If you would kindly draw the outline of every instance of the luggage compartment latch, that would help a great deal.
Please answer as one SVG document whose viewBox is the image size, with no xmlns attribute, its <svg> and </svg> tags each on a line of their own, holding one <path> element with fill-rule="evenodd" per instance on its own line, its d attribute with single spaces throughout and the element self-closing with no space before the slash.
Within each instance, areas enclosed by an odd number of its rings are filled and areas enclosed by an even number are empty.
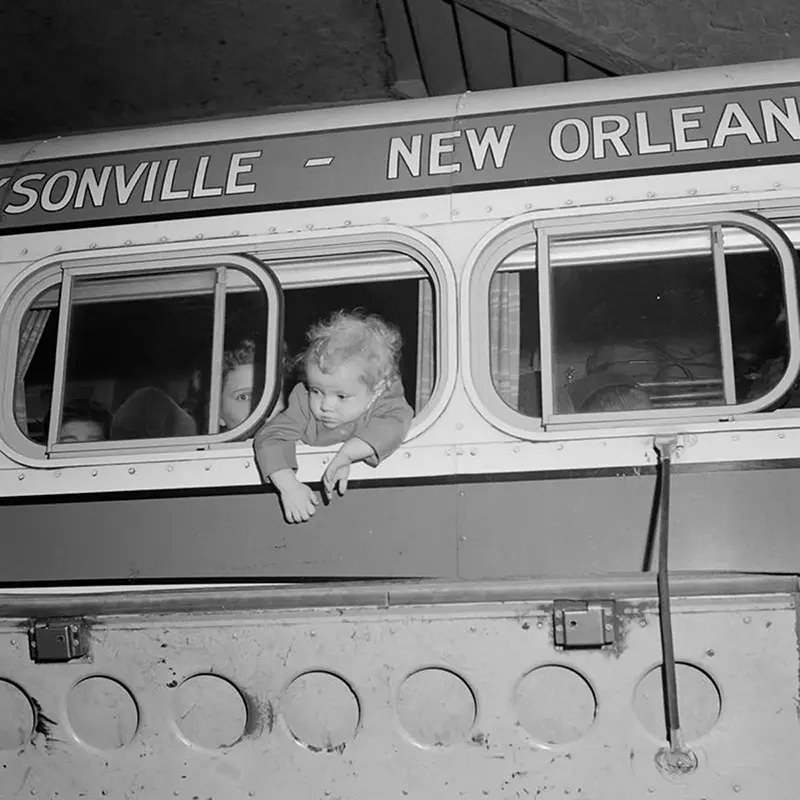
<svg viewBox="0 0 800 800">
<path fill-rule="evenodd" d="M 86 656 L 89 651 L 88 644 L 87 627 L 83 619 L 70 619 L 68 620 L 33 620 L 28 632 L 30 653 L 33 662 L 65 662 Z"/>
<path fill-rule="evenodd" d="M 554 643 L 564 648 L 582 648 L 601 647 L 615 643 L 617 630 L 614 600 L 587 601 L 559 600 L 553 602 Z"/>
</svg>

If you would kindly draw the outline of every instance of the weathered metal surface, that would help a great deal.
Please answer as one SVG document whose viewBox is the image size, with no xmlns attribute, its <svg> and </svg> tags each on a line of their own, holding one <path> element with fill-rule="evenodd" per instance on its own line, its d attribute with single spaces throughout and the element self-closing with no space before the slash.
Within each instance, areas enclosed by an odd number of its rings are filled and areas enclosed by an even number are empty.
<svg viewBox="0 0 800 800">
<path fill-rule="evenodd" d="M 273 608 L 199 614 L 174 613 L 99 617 L 91 630 L 91 657 L 77 662 L 31 666 L 22 620 L 6 619 L 0 627 L 0 792 L 3 797 L 83 797 L 282 798 L 487 797 L 492 798 L 745 797 L 794 798 L 799 774 L 800 723 L 796 711 L 798 668 L 795 599 L 776 582 L 776 592 L 717 595 L 710 580 L 706 597 L 678 597 L 673 604 L 683 730 L 700 766 L 680 779 L 662 774 L 654 759 L 664 740 L 658 624 L 653 601 L 615 588 L 621 637 L 616 645 L 598 650 L 561 650 L 552 644 L 551 602 L 506 600 L 495 585 L 496 602 Z"/>
</svg>

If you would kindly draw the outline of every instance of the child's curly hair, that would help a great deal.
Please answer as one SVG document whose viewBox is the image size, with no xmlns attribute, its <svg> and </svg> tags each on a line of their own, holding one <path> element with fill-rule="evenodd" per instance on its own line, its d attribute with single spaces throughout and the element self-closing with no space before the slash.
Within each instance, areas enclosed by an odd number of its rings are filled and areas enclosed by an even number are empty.
<svg viewBox="0 0 800 800">
<path fill-rule="evenodd" d="M 362 310 L 351 311 L 339 310 L 311 326 L 306 335 L 309 345 L 299 359 L 305 368 L 310 363 L 316 364 L 323 373 L 329 373 L 351 359 L 360 358 L 364 363 L 364 382 L 372 391 L 382 383 L 388 384 L 399 378 L 399 362 L 402 345 L 402 337 L 398 330 L 375 314 L 366 315 Z"/>
</svg>

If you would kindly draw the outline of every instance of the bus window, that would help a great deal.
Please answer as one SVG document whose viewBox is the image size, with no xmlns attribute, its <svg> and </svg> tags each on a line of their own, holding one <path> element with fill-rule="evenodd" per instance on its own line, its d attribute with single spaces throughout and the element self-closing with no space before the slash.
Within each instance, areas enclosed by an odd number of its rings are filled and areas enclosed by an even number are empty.
<svg viewBox="0 0 800 800">
<path fill-rule="evenodd" d="M 359 310 L 368 314 L 376 314 L 396 327 L 402 336 L 401 377 L 407 401 L 418 414 L 431 398 L 435 386 L 437 365 L 436 330 L 436 297 L 430 277 L 421 265 L 405 255 L 379 253 L 327 259 L 315 265 L 298 262 L 273 265 L 284 289 L 284 338 L 286 371 L 285 380 L 285 394 L 302 377 L 296 360 L 306 347 L 306 333 L 312 324 L 338 310 Z"/>
<path fill-rule="evenodd" d="M 555 414 L 669 410 L 739 405 L 763 398 L 785 374 L 789 348 L 785 317 L 786 304 L 779 258 L 772 248 L 754 234 L 735 227 L 706 225 L 698 228 L 655 233 L 625 234 L 578 244 L 584 255 L 576 259 L 575 241 L 558 240 L 551 243 L 552 376 Z"/>
<path fill-rule="evenodd" d="M 527 416 L 541 417 L 541 374 L 540 370 L 538 274 L 535 268 L 535 251 L 533 247 L 524 247 L 506 257 L 492 276 L 489 287 L 489 337 L 490 373 L 495 390 L 507 405 Z"/>
<path fill-rule="evenodd" d="M 69 282 L 66 300 L 64 286 L 53 286 L 39 295 L 24 314 L 20 332 L 15 391 L 15 416 L 19 429 L 34 443 L 57 445 L 104 441 L 152 440 L 206 436 L 236 425 L 221 424 L 223 359 L 226 349 L 234 349 L 243 341 L 251 342 L 247 417 L 274 388 L 277 356 L 277 322 L 271 338 L 268 334 L 270 316 L 263 284 L 246 271 L 227 265 L 212 265 L 207 268 L 168 271 L 128 270 L 122 274 L 74 274 Z M 109 418 L 100 435 L 95 420 Z M 58 424 L 50 424 L 53 408 L 58 413 Z M 267 375 L 267 363 L 273 364 L 273 374 Z M 59 318 L 68 309 L 66 322 Z"/>
<path fill-rule="evenodd" d="M 601 235 L 575 233 L 546 236 L 548 297 L 542 301 L 536 248 L 530 243 L 506 255 L 494 269 L 488 284 L 488 352 L 492 387 L 506 406 L 527 417 L 544 420 L 580 422 L 581 415 L 616 412 L 650 416 L 693 416 L 722 408 L 763 402 L 746 410 L 759 411 L 775 409 L 789 385 L 790 338 L 784 282 L 792 255 L 780 255 L 771 240 L 741 226 L 706 223 L 688 227 Z M 550 392 L 548 413 L 543 397 Z"/>
</svg>

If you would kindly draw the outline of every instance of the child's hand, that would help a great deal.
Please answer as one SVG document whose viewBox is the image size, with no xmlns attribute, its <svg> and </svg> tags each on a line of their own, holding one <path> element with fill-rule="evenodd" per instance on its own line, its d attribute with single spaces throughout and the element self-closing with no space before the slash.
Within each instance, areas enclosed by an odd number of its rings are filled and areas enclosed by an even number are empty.
<svg viewBox="0 0 800 800">
<path fill-rule="evenodd" d="M 349 475 L 351 462 L 348 456 L 344 455 L 340 451 L 330 462 L 323 475 L 323 485 L 326 496 L 330 501 L 335 488 L 341 497 L 346 492 Z"/>
<path fill-rule="evenodd" d="M 296 523 L 308 521 L 315 513 L 319 500 L 311 488 L 296 480 L 294 483 L 281 488 L 280 493 L 284 515 L 287 522 Z"/>
</svg>

